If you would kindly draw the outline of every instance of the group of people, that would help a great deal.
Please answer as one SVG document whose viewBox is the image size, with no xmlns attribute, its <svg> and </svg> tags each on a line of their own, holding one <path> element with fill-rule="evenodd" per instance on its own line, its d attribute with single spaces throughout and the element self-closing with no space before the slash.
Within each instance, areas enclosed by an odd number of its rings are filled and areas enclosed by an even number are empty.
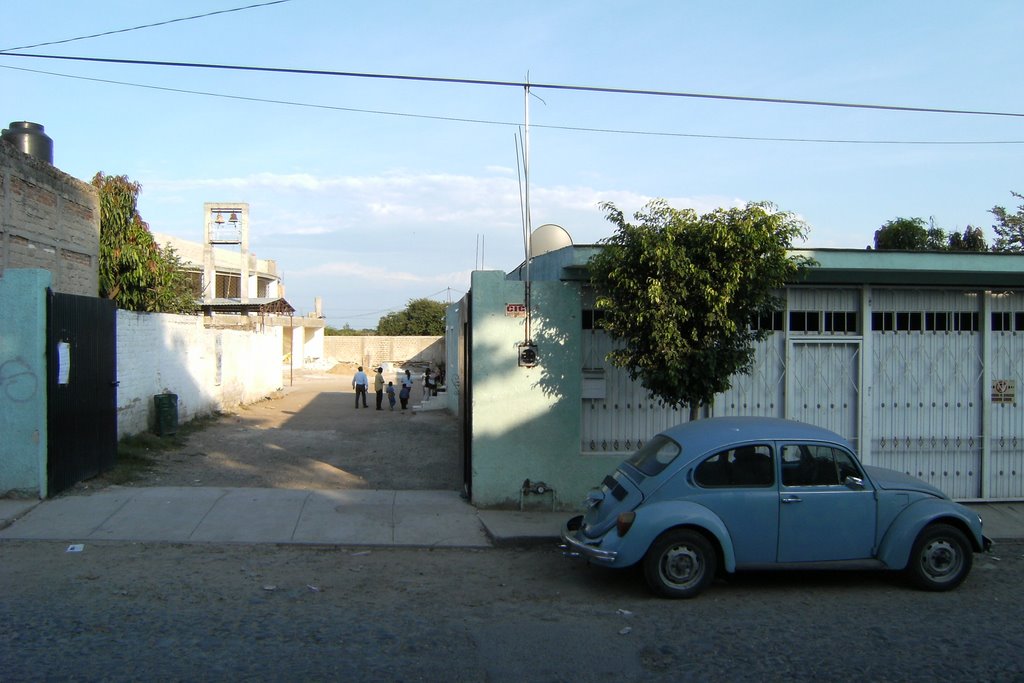
<svg viewBox="0 0 1024 683">
<path fill-rule="evenodd" d="M 384 395 L 386 394 L 391 411 L 395 409 L 396 401 L 396 388 L 392 381 L 387 381 L 386 386 L 383 376 L 383 367 L 376 367 L 373 381 L 376 398 L 376 410 L 382 410 Z M 359 408 L 361 399 L 363 408 L 368 408 L 367 396 L 369 384 L 369 380 L 362 366 L 359 366 L 352 380 L 352 385 L 355 391 L 355 409 Z M 413 386 L 413 380 L 410 370 L 406 369 L 400 379 L 401 387 L 397 391 L 397 400 L 401 405 L 401 410 L 406 410 Z M 428 368 L 424 376 L 425 388 L 431 387 L 436 396 L 437 379 L 432 377 Z"/>
</svg>

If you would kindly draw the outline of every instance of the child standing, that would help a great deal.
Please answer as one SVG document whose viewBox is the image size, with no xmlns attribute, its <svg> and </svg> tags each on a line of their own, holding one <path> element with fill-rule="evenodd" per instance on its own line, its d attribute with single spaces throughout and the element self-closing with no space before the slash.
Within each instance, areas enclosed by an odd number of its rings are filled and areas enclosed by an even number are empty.
<svg viewBox="0 0 1024 683">
<path fill-rule="evenodd" d="M 393 411 L 395 407 L 396 401 L 395 389 L 392 380 L 387 383 L 386 391 L 390 408 Z"/>
</svg>

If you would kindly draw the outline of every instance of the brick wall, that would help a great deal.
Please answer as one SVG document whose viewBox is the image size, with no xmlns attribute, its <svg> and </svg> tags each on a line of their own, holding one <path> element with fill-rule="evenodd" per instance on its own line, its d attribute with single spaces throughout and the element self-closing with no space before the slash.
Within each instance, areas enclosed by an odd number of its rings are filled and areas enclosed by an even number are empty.
<svg viewBox="0 0 1024 683">
<path fill-rule="evenodd" d="M 202 316 L 138 313 L 121 310 L 117 313 L 118 438 L 152 429 L 155 425 L 154 394 L 171 393 L 178 395 L 178 415 L 181 422 L 262 399 L 283 386 L 281 357 L 282 331 L 281 327 L 267 326 L 262 330 L 205 328 Z"/>
<path fill-rule="evenodd" d="M 51 272 L 53 289 L 58 292 L 90 296 L 98 296 L 98 267 L 100 220 L 97 190 L 90 185 L 64 173 L 50 164 L 24 154 L 8 143 L 0 141 L 0 273 L 9 268 L 39 268 Z"/>
<path fill-rule="evenodd" d="M 444 337 L 426 336 L 325 336 L 323 340 L 325 358 L 338 362 L 356 363 L 369 367 L 386 363 L 397 365 L 408 363 L 422 363 L 437 366 L 445 362 L 445 346 Z"/>
</svg>

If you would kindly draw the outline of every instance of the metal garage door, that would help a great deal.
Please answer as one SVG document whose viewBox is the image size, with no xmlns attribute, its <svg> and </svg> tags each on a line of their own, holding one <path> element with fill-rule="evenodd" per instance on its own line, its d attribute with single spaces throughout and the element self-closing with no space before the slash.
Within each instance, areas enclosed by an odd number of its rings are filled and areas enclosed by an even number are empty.
<svg viewBox="0 0 1024 683">
<path fill-rule="evenodd" d="M 861 344 L 859 340 L 838 338 L 834 339 L 800 339 L 791 341 L 787 377 L 788 417 L 829 429 L 845 437 L 859 450 L 860 425 L 859 420 Z"/>
</svg>

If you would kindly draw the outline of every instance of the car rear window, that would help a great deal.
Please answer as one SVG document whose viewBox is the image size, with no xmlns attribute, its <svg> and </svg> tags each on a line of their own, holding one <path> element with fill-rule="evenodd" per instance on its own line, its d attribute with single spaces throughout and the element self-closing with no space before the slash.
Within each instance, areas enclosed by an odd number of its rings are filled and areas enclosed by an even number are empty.
<svg viewBox="0 0 1024 683">
<path fill-rule="evenodd" d="M 774 467 L 771 457 L 771 447 L 764 445 L 745 445 L 725 450 L 705 459 L 694 471 L 695 482 L 704 487 L 766 487 L 774 484 Z"/>
<path fill-rule="evenodd" d="M 681 446 L 676 442 L 663 435 L 656 435 L 627 460 L 628 463 L 647 476 L 655 476 L 665 469 L 681 452 Z"/>
</svg>

